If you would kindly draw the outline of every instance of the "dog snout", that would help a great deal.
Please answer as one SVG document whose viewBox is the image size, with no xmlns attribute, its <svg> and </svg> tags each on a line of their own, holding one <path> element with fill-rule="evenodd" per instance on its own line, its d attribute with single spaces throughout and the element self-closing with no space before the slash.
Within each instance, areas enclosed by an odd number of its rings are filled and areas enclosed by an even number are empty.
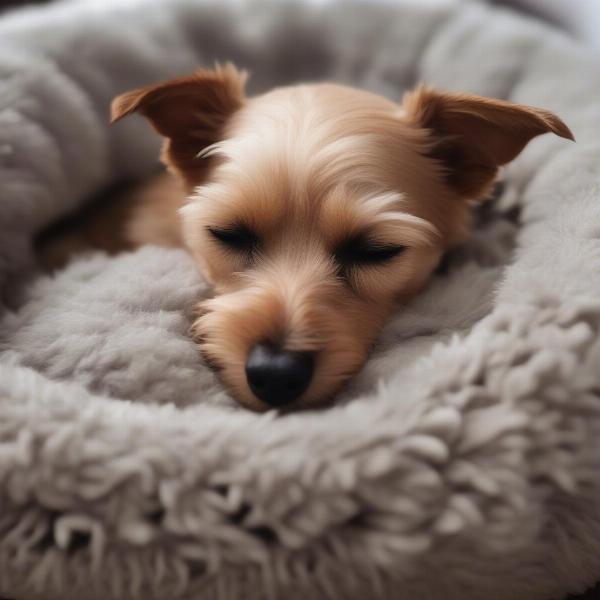
<svg viewBox="0 0 600 600">
<path fill-rule="evenodd" d="M 279 407 L 287 405 L 299 398 L 309 385 L 314 371 L 314 353 L 286 350 L 267 344 L 256 344 L 249 354 L 245 366 L 246 375 L 249 387 L 255 396 L 270 406 Z"/>
</svg>

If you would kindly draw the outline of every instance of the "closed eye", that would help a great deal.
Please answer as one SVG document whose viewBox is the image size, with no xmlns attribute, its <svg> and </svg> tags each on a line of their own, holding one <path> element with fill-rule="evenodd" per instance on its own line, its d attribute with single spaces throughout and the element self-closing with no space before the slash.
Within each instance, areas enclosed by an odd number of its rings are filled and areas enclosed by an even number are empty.
<svg viewBox="0 0 600 600">
<path fill-rule="evenodd" d="M 244 226 L 237 225 L 231 227 L 223 228 L 209 227 L 207 228 L 212 237 L 228 248 L 240 252 L 251 252 L 256 249 L 259 243 L 258 236 L 251 230 Z"/>
<path fill-rule="evenodd" d="M 361 266 L 371 266 L 383 264 L 388 262 L 399 255 L 406 250 L 406 246 L 395 244 L 390 244 L 375 240 L 370 239 L 364 236 L 358 236 L 345 242 L 338 247 L 334 254 L 336 260 L 342 267 Z"/>
</svg>

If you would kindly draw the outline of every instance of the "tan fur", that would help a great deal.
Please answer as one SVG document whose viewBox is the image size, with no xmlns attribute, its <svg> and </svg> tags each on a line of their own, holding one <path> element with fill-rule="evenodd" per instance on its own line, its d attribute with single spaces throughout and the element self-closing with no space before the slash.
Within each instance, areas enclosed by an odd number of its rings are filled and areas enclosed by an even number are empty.
<svg viewBox="0 0 600 600">
<path fill-rule="evenodd" d="M 170 247 L 181 247 L 183 243 L 179 216 L 177 212 L 184 204 L 185 196 L 181 182 L 165 172 L 153 177 L 142 185 L 127 188 L 114 193 L 108 193 L 102 198 L 44 232 L 37 240 L 37 252 L 41 264 L 46 270 L 51 271 L 64 267 L 72 256 L 94 250 L 103 250 L 111 254 L 132 250 L 140 245 L 153 244 Z"/>
<path fill-rule="evenodd" d="M 421 127 L 429 129 L 438 140 L 430 155 L 448 167 L 448 180 L 458 191 L 467 196 L 481 196 L 490 189 L 499 167 L 513 160 L 533 137 L 549 132 L 574 141 L 573 135 L 567 126 L 555 115 L 548 110 L 462 93 L 442 93 L 430 87 L 422 85 L 405 96 L 403 104 L 408 117 Z"/>
<path fill-rule="evenodd" d="M 163 160 L 181 179 L 190 196 L 181 212 L 181 231 L 172 217 L 177 200 L 161 206 L 157 196 L 145 209 L 136 211 L 127 228 L 132 245 L 150 241 L 177 243 L 180 236 L 215 289 L 215 297 L 202 303 L 193 329 L 205 357 L 221 371 L 222 379 L 240 402 L 252 409 L 263 410 L 266 406 L 254 396 L 246 381 L 244 366 L 251 347 L 269 340 L 290 350 L 315 351 L 318 363 L 310 385 L 296 404 L 304 407 L 326 400 L 362 365 L 377 334 L 391 312 L 421 289 L 445 252 L 468 237 L 471 205 L 484 198 L 499 166 L 514 158 L 531 138 L 548 131 L 572 138 L 564 123 L 547 111 L 464 94 L 441 93 L 426 87 L 418 88 L 399 105 L 370 93 L 332 84 L 304 85 L 277 89 L 249 100 L 242 95 L 245 76 L 229 66 L 125 94 L 113 103 L 114 121 L 138 109 L 166 139 Z M 405 252 L 380 264 L 353 265 L 342 270 L 334 257 L 341 244 L 359 233 L 383 245 L 405 245 Z M 230 229 L 242 225 L 256 235 L 259 244 L 251 254 L 233 250 L 211 235 L 209 228 Z"/>
</svg>

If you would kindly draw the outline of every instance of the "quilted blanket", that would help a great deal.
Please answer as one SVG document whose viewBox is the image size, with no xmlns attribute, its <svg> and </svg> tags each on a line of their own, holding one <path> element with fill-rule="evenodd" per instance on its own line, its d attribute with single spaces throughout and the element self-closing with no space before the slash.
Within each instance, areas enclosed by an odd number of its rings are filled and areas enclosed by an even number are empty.
<svg viewBox="0 0 600 600">
<path fill-rule="evenodd" d="M 203 0 L 65 0 L 48 6 L 14 12 L 0 20 L 0 595 L 18 600 L 172 600 L 237 599 L 551 600 L 588 587 L 600 574 L 600 59 L 562 34 L 512 13 L 470 2 L 403 3 Z M 447 270 L 387 325 L 368 363 L 329 409 L 288 415 L 254 414 L 238 409 L 200 358 L 187 333 L 194 307 L 207 288 L 185 251 L 147 247 L 111 258 L 101 253 L 81 257 L 51 278 L 36 271 L 30 241 L 42 228 L 74 210 L 115 182 L 145 177 L 155 168 L 159 141 L 137 117 L 109 129 L 107 115 L 110 99 L 124 90 L 228 59 L 251 71 L 251 92 L 292 81 L 329 79 L 367 88 L 397 99 L 416 81 L 542 106 L 558 113 L 576 134 L 577 145 L 547 136 L 534 140 L 506 172 L 494 198 L 478 213 L 475 237 L 451 256 Z"/>
</svg>

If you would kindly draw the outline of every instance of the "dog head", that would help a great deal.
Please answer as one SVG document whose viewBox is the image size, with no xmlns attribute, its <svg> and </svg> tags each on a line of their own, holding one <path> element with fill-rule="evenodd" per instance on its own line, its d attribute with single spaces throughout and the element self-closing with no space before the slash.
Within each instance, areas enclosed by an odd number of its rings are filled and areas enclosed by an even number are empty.
<svg viewBox="0 0 600 600">
<path fill-rule="evenodd" d="M 230 65 L 124 94 L 113 102 L 113 120 L 138 110 L 165 139 L 162 159 L 187 187 L 190 199 L 181 212 L 184 237 L 191 253 L 214 288 L 214 297 L 202 303 L 194 329 L 204 355 L 220 371 L 222 379 L 241 403 L 255 410 L 284 405 L 309 406 L 329 398 L 362 365 L 379 330 L 397 304 L 413 296 L 427 281 L 445 252 L 469 236 L 471 206 L 487 197 L 499 167 L 514 159 L 531 139 L 548 131 L 572 139 L 572 133 L 558 117 L 545 110 L 467 94 L 444 93 L 422 85 L 406 95 L 400 105 L 374 94 L 332 84 L 317 84 L 280 88 L 253 98 L 244 97 L 245 76 Z"/>
</svg>

